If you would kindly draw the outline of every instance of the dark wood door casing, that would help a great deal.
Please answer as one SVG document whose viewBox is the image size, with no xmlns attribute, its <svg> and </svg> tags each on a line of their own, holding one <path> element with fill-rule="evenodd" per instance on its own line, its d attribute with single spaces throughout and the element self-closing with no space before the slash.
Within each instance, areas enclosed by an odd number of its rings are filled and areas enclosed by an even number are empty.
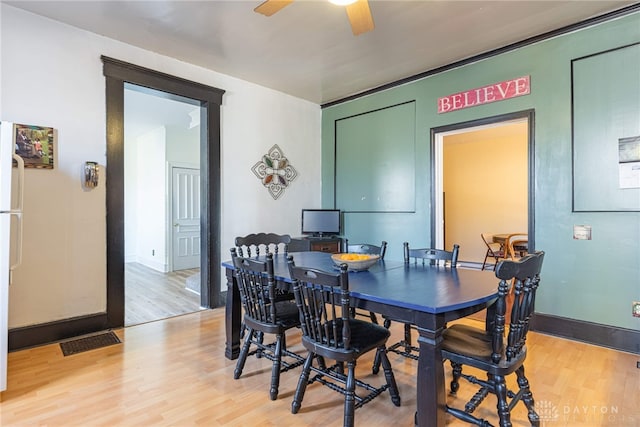
<svg viewBox="0 0 640 427">
<path fill-rule="evenodd" d="M 168 98 L 201 106 L 200 158 L 201 178 L 201 303 L 202 307 L 217 307 L 222 305 L 220 271 L 220 186 L 220 108 L 224 91 L 219 89 L 107 57 L 102 56 L 106 87 L 106 110 L 107 160 L 106 177 L 107 239 L 107 315 L 109 328 L 123 327 L 125 305 L 124 288 L 124 82 L 164 92 Z"/>
</svg>

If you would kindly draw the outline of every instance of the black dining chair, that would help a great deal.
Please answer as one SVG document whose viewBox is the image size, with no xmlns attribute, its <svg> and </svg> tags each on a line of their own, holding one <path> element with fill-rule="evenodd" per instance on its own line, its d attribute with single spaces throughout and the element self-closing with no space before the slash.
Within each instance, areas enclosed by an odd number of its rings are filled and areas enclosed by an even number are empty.
<svg viewBox="0 0 640 427">
<path fill-rule="evenodd" d="M 273 254 L 267 253 L 265 261 L 237 256 L 236 248 L 232 248 L 231 253 L 244 314 L 243 320 L 247 329 L 234 373 L 234 379 L 240 379 L 248 356 L 253 355 L 260 357 L 265 357 L 273 362 L 272 367 L 270 391 L 271 400 L 277 399 L 279 385 L 280 373 L 287 371 L 303 364 L 304 360 L 301 356 L 288 350 L 286 344 L 286 331 L 300 326 L 299 314 L 296 304 L 290 300 L 280 301 L 276 299 L 273 259 Z M 272 343 L 264 344 L 264 334 L 275 334 L 276 340 Z M 287 361 L 283 356 L 290 358 L 291 362 Z M 251 350 L 252 345 L 255 349 Z"/>
<path fill-rule="evenodd" d="M 256 257 L 270 253 L 277 255 L 280 253 L 287 254 L 292 238 L 287 234 L 279 235 L 281 234 L 259 232 L 250 234 L 243 236 L 239 236 L 235 238 L 235 245 L 238 256 L 247 258 Z M 275 298 L 278 300 L 294 300 L 293 294 L 285 290 L 275 289 Z M 240 337 L 243 339 L 246 329 L 243 321 L 240 331 Z"/>
<path fill-rule="evenodd" d="M 379 255 L 381 259 L 384 259 L 388 243 L 383 240 L 379 246 L 371 244 L 365 243 L 361 243 L 355 244 L 349 243 L 348 239 L 343 239 L 343 248 L 342 252 L 349 253 L 368 254 L 372 254 Z"/>
<path fill-rule="evenodd" d="M 348 239 L 344 239 L 343 248 L 343 253 L 353 253 L 362 254 L 379 255 L 381 260 L 384 260 L 388 243 L 383 240 L 379 246 L 371 244 L 364 243 L 352 244 L 349 243 Z M 353 312 L 354 316 L 368 316 L 373 323 L 378 323 L 377 317 L 374 312 L 363 313 L 353 308 Z"/>
<path fill-rule="evenodd" d="M 404 262 L 408 267 L 412 262 L 415 264 L 419 262 L 423 264 L 440 265 L 444 268 L 456 268 L 459 251 L 459 244 L 454 244 L 452 251 L 429 248 L 411 249 L 408 242 L 403 242 L 404 252 Z M 419 348 L 413 345 L 411 335 L 414 328 L 410 323 L 404 323 L 404 338 L 388 347 L 388 351 L 395 353 L 414 360 L 418 360 L 419 354 Z M 388 316 L 384 316 L 384 327 L 389 328 L 393 319 Z M 377 372 L 379 366 L 374 362 L 373 373 Z"/>
<path fill-rule="evenodd" d="M 524 362 L 527 355 L 526 340 L 530 320 L 534 312 L 536 292 L 539 285 L 544 253 L 540 251 L 526 256 L 518 261 L 503 260 L 495 267 L 495 275 L 499 279 L 497 300 L 487 312 L 487 329 L 479 329 L 471 326 L 458 324 L 450 326 L 443 332 L 442 351 L 443 359 L 450 361 L 453 373 L 451 384 L 451 394 L 455 395 L 459 389 L 459 379 L 463 378 L 473 384 L 481 387 L 463 409 L 447 406 L 447 412 L 464 421 L 478 425 L 489 425 L 487 421 L 472 415 L 487 395 L 491 393 L 497 396 L 497 412 L 501 426 L 511 426 L 511 410 L 521 400 L 528 410 L 528 419 L 532 425 L 539 426 L 540 420 L 535 410 L 532 392 L 524 371 Z M 484 380 L 462 372 L 464 366 L 469 366 L 486 372 L 488 378 Z M 517 375 L 518 392 L 508 390 L 505 377 L 513 373 Z M 513 295 L 508 332 L 505 337 L 505 320 L 508 310 L 507 298 L 509 294 Z"/>
<path fill-rule="evenodd" d="M 293 280 L 293 290 L 300 315 L 302 334 L 302 344 L 309 351 L 299 379 L 292 405 L 292 413 L 297 413 L 301 406 L 307 387 L 316 382 L 327 386 L 331 389 L 344 394 L 344 427 L 354 427 L 354 410 L 359 408 L 384 392 L 388 389 L 394 405 L 400 406 L 400 398 L 394 375 L 387 355 L 385 346 L 390 334 L 389 330 L 379 325 L 352 317 L 350 307 L 349 280 L 348 268 L 346 264 L 341 264 L 339 273 L 318 270 L 295 266 L 293 256 L 289 254 L 288 259 L 290 275 Z M 356 378 L 355 374 L 357 358 L 373 350 L 379 354 L 386 381 L 383 385 L 376 387 Z M 325 359 L 335 360 L 335 364 L 328 366 Z M 346 362 L 346 374 L 344 368 Z"/>
</svg>

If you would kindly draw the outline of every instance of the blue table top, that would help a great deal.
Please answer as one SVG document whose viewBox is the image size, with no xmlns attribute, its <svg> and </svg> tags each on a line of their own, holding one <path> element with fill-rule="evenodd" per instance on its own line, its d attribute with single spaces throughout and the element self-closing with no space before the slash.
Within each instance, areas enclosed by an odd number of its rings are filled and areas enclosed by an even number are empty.
<svg viewBox="0 0 640 427">
<path fill-rule="evenodd" d="M 442 313 L 492 301 L 497 295 L 498 280 L 493 272 L 417 264 L 406 265 L 401 261 L 380 261 L 368 270 L 349 273 L 349 286 L 351 295 L 356 298 L 429 313 Z M 297 266 L 303 266 L 328 271 L 338 271 L 329 254 L 321 252 L 296 252 L 291 254 Z M 274 258 L 274 273 L 278 281 L 291 282 L 285 256 L 281 254 Z M 229 260 L 222 263 L 223 268 L 233 269 L 233 263 Z"/>
</svg>

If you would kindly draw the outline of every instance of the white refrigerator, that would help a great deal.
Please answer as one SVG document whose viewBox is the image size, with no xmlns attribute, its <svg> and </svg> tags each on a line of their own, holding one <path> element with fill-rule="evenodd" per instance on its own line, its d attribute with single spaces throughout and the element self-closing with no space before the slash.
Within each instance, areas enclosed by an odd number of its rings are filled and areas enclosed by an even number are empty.
<svg viewBox="0 0 640 427">
<path fill-rule="evenodd" d="M 12 272 L 21 263 L 22 219 L 24 164 L 21 158 L 14 154 L 13 129 L 13 123 L 7 122 L 0 122 L 0 391 L 6 390 L 7 384 L 8 329 L 8 310 L 9 288 L 12 281 Z M 12 165 L 14 158 L 17 164 L 16 169 Z"/>
</svg>

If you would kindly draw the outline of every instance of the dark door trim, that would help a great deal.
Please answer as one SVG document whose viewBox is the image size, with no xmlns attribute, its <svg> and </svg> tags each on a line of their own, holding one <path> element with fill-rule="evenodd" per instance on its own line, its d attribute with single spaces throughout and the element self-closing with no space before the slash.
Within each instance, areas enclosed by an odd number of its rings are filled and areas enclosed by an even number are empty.
<svg viewBox="0 0 640 427">
<path fill-rule="evenodd" d="M 125 301 L 124 286 L 124 86 L 125 82 L 164 92 L 170 98 L 201 106 L 200 166 L 201 170 L 201 304 L 204 308 L 221 306 L 220 237 L 220 109 L 224 90 L 215 88 L 107 57 L 102 56 L 103 70 L 106 80 L 106 104 L 107 162 L 106 173 L 107 242 L 107 308 L 108 328 L 124 326 Z"/>
<path fill-rule="evenodd" d="M 435 157 L 436 139 L 436 134 L 462 129 L 469 128 L 526 118 L 528 121 L 528 245 L 531 250 L 535 250 L 535 143 L 535 110 L 531 109 L 494 116 L 458 123 L 437 127 L 431 129 L 431 148 L 430 152 L 431 158 L 431 206 L 436 206 L 436 191 L 434 183 L 436 182 L 436 161 Z M 431 209 L 431 245 L 435 248 L 436 218 L 435 209 Z"/>
</svg>

